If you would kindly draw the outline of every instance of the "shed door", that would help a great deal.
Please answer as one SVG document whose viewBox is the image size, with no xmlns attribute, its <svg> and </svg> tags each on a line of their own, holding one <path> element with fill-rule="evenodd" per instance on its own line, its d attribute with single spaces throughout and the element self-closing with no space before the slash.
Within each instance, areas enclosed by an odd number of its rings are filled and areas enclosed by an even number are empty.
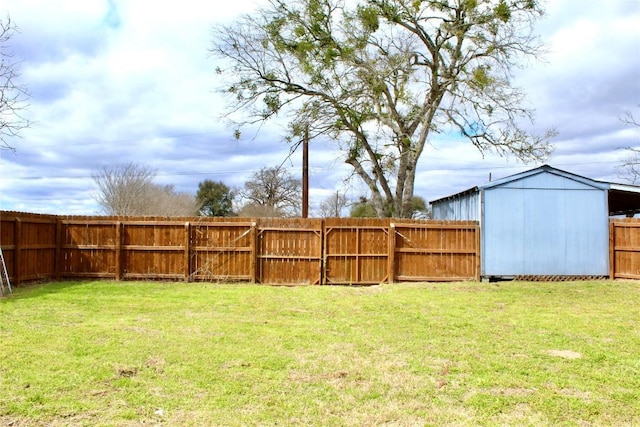
<svg viewBox="0 0 640 427">
<path fill-rule="evenodd" d="M 606 192 L 586 186 L 578 189 L 557 189 L 531 188 L 521 189 L 497 187 L 485 190 L 483 225 L 482 272 L 483 276 L 556 275 L 570 275 L 593 276 L 608 275 L 608 217 L 606 211 Z"/>
</svg>

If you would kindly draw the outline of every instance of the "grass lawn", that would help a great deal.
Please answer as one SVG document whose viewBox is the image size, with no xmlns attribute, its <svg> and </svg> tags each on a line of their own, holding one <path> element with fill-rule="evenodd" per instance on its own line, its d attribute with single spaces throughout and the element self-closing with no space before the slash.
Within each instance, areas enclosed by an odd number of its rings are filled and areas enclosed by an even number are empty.
<svg viewBox="0 0 640 427">
<path fill-rule="evenodd" d="M 42 286 L 14 289 L 14 295 L 0 300 L 0 426 L 138 426 L 352 425 L 435 426 L 510 425 L 557 426 L 640 425 L 640 283 L 628 281 L 537 283 L 520 282 L 482 283 L 401 284 L 366 287 L 275 287 L 239 285 L 94 281 L 53 283 Z"/>
</svg>

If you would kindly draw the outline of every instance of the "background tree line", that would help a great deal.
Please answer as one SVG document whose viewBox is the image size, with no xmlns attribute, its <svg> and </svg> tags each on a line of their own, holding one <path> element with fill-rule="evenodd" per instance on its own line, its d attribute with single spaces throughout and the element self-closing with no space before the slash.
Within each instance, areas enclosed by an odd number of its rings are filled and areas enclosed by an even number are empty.
<svg viewBox="0 0 640 427">
<path fill-rule="evenodd" d="M 100 207 L 102 214 L 121 216 L 194 216 L 227 217 L 231 216 L 252 217 L 300 217 L 301 207 L 301 181 L 290 175 L 288 171 L 280 167 L 264 167 L 254 173 L 241 188 L 231 188 L 221 181 L 205 180 L 199 183 L 196 194 L 177 191 L 174 185 L 164 185 L 154 182 L 158 172 L 154 169 L 138 163 L 132 163 L 100 168 L 92 175 L 97 188 L 94 197 Z M 363 196 L 352 202 L 343 194 L 338 192 L 321 202 L 316 216 L 325 217 L 342 217 L 347 209 L 352 217 L 376 217 L 377 213 L 370 200 Z M 414 210 L 412 216 L 423 218 L 429 217 L 426 202 L 421 197 L 415 197 L 413 204 Z"/>
</svg>

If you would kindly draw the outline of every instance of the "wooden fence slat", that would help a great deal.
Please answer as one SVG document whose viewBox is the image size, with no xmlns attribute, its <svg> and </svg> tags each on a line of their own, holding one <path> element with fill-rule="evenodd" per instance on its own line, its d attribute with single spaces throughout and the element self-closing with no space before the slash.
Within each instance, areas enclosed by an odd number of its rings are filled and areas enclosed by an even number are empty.
<svg viewBox="0 0 640 427">
<path fill-rule="evenodd" d="M 122 280 L 122 224 L 120 221 L 116 221 L 115 226 L 116 227 L 115 234 L 115 279 L 119 281 Z"/>
<path fill-rule="evenodd" d="M 616 252 L 640 252 L 640 246 L 619 246 L 614 244 L 612 247 L 615 253 Z"/>
<path fill-rule="evenodd" d="M 609 277 L 612 281 L 615 277 L 615 255 L 614 244 L 615 246 L 614 234 L 615 230 L 613 221 L 610 221 L 609 224 Z"/>
<path fill-rule="evenodd" d="M 482 257 L 481 250 L 481 232 L 480 227 L 478 223 L 474 224 L 475 244 L 476 251 L 475 258 L 475 280 L 480 282 L 481 278 L 481 264 Z"/>
<path fill-rule="evenodd" d="M 67 249 L 90 250 L 110 250 L 112 251 L 116 249 L 116 245 L 94 245 L 88 244 L 90 245 L 84 244 L 62 244 L 64 245 L 60 245 L 61 249 Z"/>
<path fill-rule="evenodd" d="M 326 255 L 326 257 L 330 258 L 351 257 L 355 258 L 360 257 L 369 257 L 388 258 L 390 254 L 386 253 L 361 253 L 353 252 L 351 253 L 329 254 Z"/>
<path fill-rule="evenodd" d="M 191 227 L 188 221 L 184 225 L 185 230 L 184 231 L 184 281 L 186 282 L 190 281 L 191 273 L 191 267 L 190 269 L 191 264 L 190 260 L 191 248 Z"/>
<path fill-rule="evenodd" d="M 155 246 L 131 244 L 122 245 L 122 248 L 129 251 L 143 251 L 154 252 L 159 251 L 178 252 L 182 252 L 186 249 L 184 245 L 176 246 Z M 90 249 L 94 247 L 90 245 L 85 245 L 84 249 Z M 113 250 L 113 246 L 108 248 Z"/>
<path fill-rule="evenodd" d="M 252 252 L 251 247 L 235 247 L 231 246 L 223 247 L 218 247 L 196 246 L 192 246 L 192 250 L 200 252 Z"/>
<path fill-rule="evenodd" d="M 63 226 L 61 221 L 57 219 L 56 224 L 56 237 L 55 248 L 56 246 L 55 255 L 55 279 L 59 281 L 61 277 L 63 261 L 62 256 L 62 250 Z"/>
<path fill-rule="evenodd" d="M 477 253 L 476 249 L 451 249 L 447 248 L 441 249 L 415 248 L 400 248 L 395 251 L 397 253 L 429 254 L 471 254 L 475 255 Z"/>
<path fill-rule="evenodd" d="M 396 250 L 396 227 L 395 223 L 390 223 L 388 233 L 388 258 L 387 271 L 388 283 L 393 284 L 395 280 L 396 274 L 395 258 Z"/>
<path fill-rule="evenodd" d="M 14 225 L 15 229 L 14 234 L 15 243 L 14 241 L 14 278 L 13 282 L 15 286 L 20 285 L 22 278 L 22 268 L 21 261 L 23 236 L 22 233 L 22 221 L 20 218 L 16 218 Z"/>
<path fill-rule="evenodd" d="M 250 280 L 252 284 L 255 284 L 257 280 L 257 271 L 258 265 L 257 261 L 258 253 L 258 236 L 257 223 L 253 222 L 251 225 L 250 238 L 250 246 L 251 250 L 250 254 L 250 273 L 251 277 Z"/>
</svg>

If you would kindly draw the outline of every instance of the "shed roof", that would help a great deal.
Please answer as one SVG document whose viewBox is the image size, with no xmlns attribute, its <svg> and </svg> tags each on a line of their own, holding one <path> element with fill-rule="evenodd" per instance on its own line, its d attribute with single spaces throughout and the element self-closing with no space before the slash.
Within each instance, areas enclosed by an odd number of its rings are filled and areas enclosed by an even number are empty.
<svg viewBox="0 0 640 427">
<path fill-rule="evenodd" d="M 549 165 L 543 165 L 538 167 L 493 181 L 478 185 L 460 192 L 434 200 L 430 202 L 432 204 L 462 197 L 466 195 L 506 184 L 541 173 L 549 173 L 579 182 L 585 185 L 608 192 L 609 206 L 609 215 L 631 215 L 636 213 L 640 213 L 640 186 L 614 183 L 610 182 L 595 180 L 569 172 L 555 168 Z"/>
<path fill-rule="evenodd" d="M 532 176 L 540 174 L 545 172 L 575 181 L 579 182 L 585 185 L 599 189 L 604 190 L 608 189 L 608 183 L 598 181 L 562 170 L 553 167 L 548 165 L 543 165 L 536 168 L 516 174 L 512 175 L 493 181 L 488 182 L 477 187 L 480 189 L 484 189 L 496 187 Z"/>
</svg>

